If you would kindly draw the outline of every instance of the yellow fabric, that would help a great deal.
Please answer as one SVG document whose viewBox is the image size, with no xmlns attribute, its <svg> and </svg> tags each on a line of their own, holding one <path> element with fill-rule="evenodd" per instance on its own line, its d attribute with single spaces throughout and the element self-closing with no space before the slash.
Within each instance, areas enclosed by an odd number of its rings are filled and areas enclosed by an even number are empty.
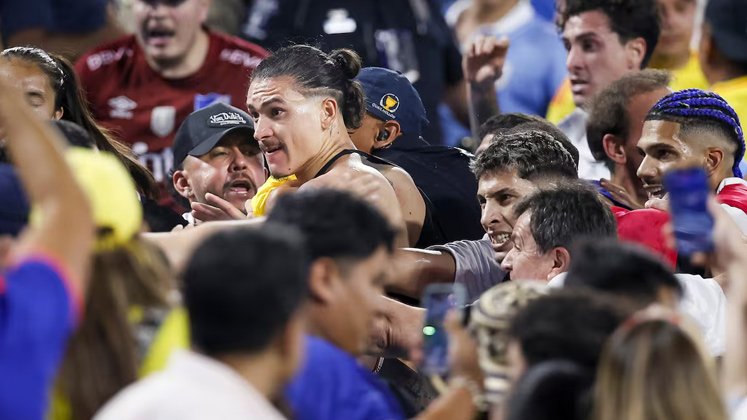
<svg viewBox="0 0 747 420">
<path fill-rule="evenodd" d="M 189 333 L 187 313 L 183 308 L 179 307 L 170 311 L 163 321 L 156 335 L 150 345 L 147 353 L 141 364 L 138 375 L 141 378 L 164 369 L 171 354 L 178 349 L 184 349 L 189 347 Z M 69 402 L 63 395 L 56 391 L 53 394 L 49 411 L 47 415 L 47 420 L 72 420 Z M 129 317 L 134 324 L 143 316 L 142 308 L 134 307 L 130 310 Z"/>
<path fill-rule="evenodd" d="M 575 107 L 569 79 L 566 77 L 556 92 L 548 107 L 546 118 L 547 120 L 556 125 L 574 111 Z"/>
<path fill-rule="evenodd" d="M 189 332 L 187 312 L 183 308 L 175 308 L 167 316 L 162 323 L 158 333 L 151 344 L 147 353 L 139 369 L 139 376 L 144 377 L 150 374 L 164 369 L 170 356 L 175 350 L 189 348 Z"/>
<path fill-rule="evenodd" d="M 744 132 L 747 119 L 747 75 L 741 77 L 722 82 L 717 83 L 711 86 L 711 90 L 723 97 L 736 112 L 739 117 L 743 132 Z"/>
<path fill-rule="evenodd" d="M 254 216 L 261 216 L 265 215 L 267 201 L 271 192 L 276 189 L 292 181 L 296 181 L 297 179 L 295 175 L 291 175 L 283 178 L 277 178 L 270 176 L 264 184 L 260 187 L 255 195 L 251 200 L 252 211 Z"/>
<path fill-rule="evenodd" d="M 142 210 L 134 183 L 126 169 L 117 158 L 108 153 L 95 151 L 77 147 L 71 147 L 66 152 L 67 161 L 89 200 L 97 229 L 109 232 L 98 236 L 96 243 L 96 250 L 108 250 L 128 243 L 140 229 L 142 224 Z M 38 224 L 42 216 L 37 209 L 33 209 L 30 218 L 31 224 Z"/>
<path fill-rule="evenodd" d="M 689 88 L 707 89 L 708 85 L 707 81 L 700 67 L 696 53 L 692 53 L 688 63 L 682 68 L 672 72 L 672 81 L 670 84 L 670 88 L 675 91 Z M 572 112 L 575 108 L 569 79 L 567 77 L 558 89 L 548 107 L 546 119 L 556 125 Z"/>
<path fill-rule="evenodd" d="M 670 88 L 675 91 L 693 88 L 707 90 L 709 85 L 707 80 L 701 69 L 696 53 L 692 53 L 686 65 L 679 69 L 671 71 L 672 75 L 672 80 L 670 84 Z"/>
</svg>

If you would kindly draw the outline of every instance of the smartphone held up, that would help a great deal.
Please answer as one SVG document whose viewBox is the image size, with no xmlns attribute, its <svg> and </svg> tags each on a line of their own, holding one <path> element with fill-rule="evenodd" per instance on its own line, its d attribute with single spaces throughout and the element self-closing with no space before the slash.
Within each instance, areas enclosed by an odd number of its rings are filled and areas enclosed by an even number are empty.
<svg viewBox="0 0 747 420">
<path fill-rule="evenodd" d="M 683 255 L 691 255 L 701 252 L 711 252 L 714 246 L 713 241 L 713 234 L 714 220 L 707 208 L 707 203 L 710 189 L 707 175 L 703 169 L 698 167 L 688 167 L 671 170 L 664 175 L 664 185 L 667 191 L 674 235 L 678 252 Z"/>
<path fill-rule="evenodd" d="M 444 320 L 448 312 L 453 309 L 461 310 L 466 304 L 466 292 L 463 285 L 450 283 L 434 284 L 427 287 L 421 300 L 426 310 L 426 316 L 423 331 L 424 345 L 423 350 L 424 356 L 421 371 L 427 375 L 445 375 L 448 371 L 448 336 L 444 326 Z"/>
</svg>

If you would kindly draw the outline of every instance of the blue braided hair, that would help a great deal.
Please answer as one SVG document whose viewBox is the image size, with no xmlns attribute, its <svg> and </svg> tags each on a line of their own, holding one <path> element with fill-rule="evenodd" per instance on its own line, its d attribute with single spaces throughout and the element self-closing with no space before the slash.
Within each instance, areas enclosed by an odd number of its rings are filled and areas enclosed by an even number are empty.
<svg viewBox="0 0 747 420">
<path fill-rule="evenodd" d="M 730 139 L 738 146 L 734 156 L 732 171 L 735 177 L 743 178 L 739 166 L 745 154 L 745 140 L 738 115 L 730 105 L 718 94 L 697 89 L 686 89 L 669 94 L 657 102 L 647 114 L 646 120 L 671 120 L 685 124 L 693 124 L 697 125 L 699 121 L 716 124 L 728 133 Z"/>
</svg>

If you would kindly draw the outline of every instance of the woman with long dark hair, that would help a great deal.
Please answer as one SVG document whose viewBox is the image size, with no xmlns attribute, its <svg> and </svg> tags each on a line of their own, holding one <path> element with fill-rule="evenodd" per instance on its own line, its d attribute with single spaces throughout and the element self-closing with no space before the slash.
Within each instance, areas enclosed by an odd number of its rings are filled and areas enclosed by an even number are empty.
<svg viewBox="0 0 747 420">
<path fill-rule="evenodd" d="M 46 118 L 60 119 L 69 121 L 79 125 L 92 137 L 97 148 L 115 155 L 125 166 L 134 180 L 140 193 L 146 196 L 152 196 L 156 191 L 155 182 L 152 175 L 145 167 L 140 164 L 130 148 L 117 140 L 111 133 L 96 122 L 90 111 L 71 63 L 66 59 L 38 48 L 28 47 L 13 47 L 0 52 L 0 72 L 5 73 L 17 82 L 22 85 L 30 105 L 37 113 Z"/>
</svg>

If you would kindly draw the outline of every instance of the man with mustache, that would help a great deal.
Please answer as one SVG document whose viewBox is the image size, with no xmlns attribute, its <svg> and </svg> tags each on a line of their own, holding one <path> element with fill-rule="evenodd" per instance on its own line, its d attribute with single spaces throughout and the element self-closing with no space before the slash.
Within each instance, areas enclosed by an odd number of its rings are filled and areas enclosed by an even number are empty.
<svg viewBox="0 0 747 420">
<path fill-rule="evenodd" d="M 259 146 L 254 138 L 254 127 L 250 116 L 236 107 L 220 103 L 215 103 L 189 115 L 177 132 L 173 146 L 175 163 L 172 175 L 173 186 L 178 194 L 189 202 L 192 211 L 183 216 L 192 224 L 212 220 L 228 220 L 246 217 L 245 203 L 255 195 L 259 186 L 267 179 Z"/>
</svg>

